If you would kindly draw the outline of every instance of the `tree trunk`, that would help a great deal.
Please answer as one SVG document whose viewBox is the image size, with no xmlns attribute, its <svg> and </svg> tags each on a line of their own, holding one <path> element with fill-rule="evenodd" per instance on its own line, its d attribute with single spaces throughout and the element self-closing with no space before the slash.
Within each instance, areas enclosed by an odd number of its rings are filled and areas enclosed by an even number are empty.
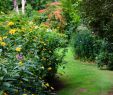
<svg viewBox="0 0 113 95">
<path fill-rule="evenodd" d="M 23 0 L 21 1 L 22 5 L 22 14 L 25 14 L 25 8 L 26 0 Z"/>
<path fill-rule="evenodd" d="M 18 5 L 16 0 L 13 0 L 14 8 L 14 9 L 19 15 Z"/>
</svg>

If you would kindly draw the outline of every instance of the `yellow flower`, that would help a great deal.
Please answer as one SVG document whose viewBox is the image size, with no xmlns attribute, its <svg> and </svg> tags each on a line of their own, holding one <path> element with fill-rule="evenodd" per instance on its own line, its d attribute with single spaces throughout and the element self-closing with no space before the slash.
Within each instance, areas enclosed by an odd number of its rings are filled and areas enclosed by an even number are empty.
<svg viewBox="0 0 113 95">
<path fill-rule="evenodd" d="M 26 94 L 21 94 L 24 95 L 28 95 Z"/>
<path fill-rule="evenodd" d="M 2 39 L 4 38 L 0 37 L 0 41 L 4 40 Z"/>
<path fill-rule="evenodd" d="M 17 52 L 20 52 L 22 48 L 18 47 L 16 49 Z"/>
<path fill-rule="evenodd" d="M 50 68 L 49 66 L 48 71 L 52 70 L 51 66 Z"/>
<path fill-rule="evenodd" d="M 5 42 L 1 42 L 1 46 L 6 46 L 6 43 Z"/>
<path fill-rule="evenodd" d="M 14 25 L 14 22 L 10 22 L 9 21 L 8 26 L 10 26 Z"/>
<path fill-rule="evenodd" d="M 4 36 L 3 39 L 6 39 L 7 37 L 8 36 Z"/>
<path fill-rule="evenodd" d="M 19 64 L 19 66 L 23 66 L 25 64 L 21 61 L 17 64 Z"/>
<path fill-rule="evenodd" d="M 12 29 L 8 32 L 11 34 L 15 34 L 16 30 L 17 29 Z"/>
</svg>

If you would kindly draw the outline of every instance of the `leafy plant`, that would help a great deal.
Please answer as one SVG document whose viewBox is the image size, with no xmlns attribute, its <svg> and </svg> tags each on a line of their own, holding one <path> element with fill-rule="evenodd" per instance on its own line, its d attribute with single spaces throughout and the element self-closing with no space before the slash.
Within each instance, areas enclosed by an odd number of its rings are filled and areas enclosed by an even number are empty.
<svg viewBox="0 0 113 95">
<path fill-rule="evenodd" d="M 113 22 L 112 24 L 113 20 L 112 16 L 113 12 L 112 10 L 113 8 L 113 4 L 112 6 L 113 1 L 109 0 L 105 1 L 107 0 L 82 0 L 81 5 L 80 3 L 81 8 L 80 6 L 81 14 L 82 18 L 84 19 L 84 23 L 88 25 L 94 30 L 95 34 L 99 35 L 101 38 L 105 38 L 109 39 L 110 43 L 112 41 L 111 39 L 113 38 L 111 34 L 112 34 L 112 26 Z"/>
<path fill-rule="evenodd" d="M 74 47 L 75 56 L 78 58 L 87 59 L 94 60 L 95 58 L 95 46 L 94 48 L 95 40 L 95 36 L 87 29 L 83 29 L 85 30 L 80 30 L 77 32 L 76 33 L 73 39 Z"/>
<path fill-rule="evenodd" d="M 1 26 L 0 27 L 0 61 L 0 78 L 0 82 L 1 86 L 0 91 L 3 91 L 3 93 L 12 94 L 10 95 L 21 94 L 33 94 L 46 95 L 50 95 L 50 90 L 53 89 L 49 84 L 47 80 L 46 79 L 47 77 L 52 78 L 54 77 L 57 71 L 58 66 L 62 64 L 63 58 L 65 54 L 65 49 L 67 41 L 66 38 L 67 38 L 65 34 L 60 33 L 54 30 L 48 31 L 48 27 L 47 27 L 43 24 L 39 25 L 39 23 L 34 23 L 38 21 L 38 17 L 37 19 L 36 14 L 31 16 L 26 16 L 11 14 L 8 15 L 1 15 L 0 21 Z M 63 52 L 59 54 L 57 51 L 62 48 L 63 48 Z"/>
<path fill-rule="evenodd" d="M 64 29 L 66 33 L 67 34 L 69 39 L 70 39 L 72 33 L 75 32 L 81 21 L 81 20 L 78 9 L 80 1 L 78 0 L 61 0 L 62 3 L 63 13 L 66 20 L 66 24 Z"/>
</svg>

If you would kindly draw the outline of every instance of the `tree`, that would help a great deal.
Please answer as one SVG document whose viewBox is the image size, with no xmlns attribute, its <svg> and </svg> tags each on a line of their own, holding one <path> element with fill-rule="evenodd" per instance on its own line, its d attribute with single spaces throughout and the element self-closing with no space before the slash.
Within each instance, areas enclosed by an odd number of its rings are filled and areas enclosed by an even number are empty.
<svg viewBox="0 0 113 95">
<path fill-rule="evenodd" d="M 14 9 L 19 15 L 18 5 L 17 0 L 13 0 Z"/>
<path fill-rule="evenodd" d="M 25 14 L 25 8 L 26 0 L 23 0 L 21 1 L 22 5 L 22 13 Z"/>
<path fill-rule="evenodd" d="M 19 14 L 18 4 L 17 0 L 13 0 L 14 10 Z M 22 14 L 25 14 L 25 8 L 26 0 L 21 0 L 22 10 Z"/>
<path fill-rule="evenodd" d="M 81 4 L 80 5 L 80 12 L 83 19 L 85 23 L 86 24 L 90 26 L 93 30 L 95 33 L 96 34 L 103 38 L 109 39 L 108 40 L 113 42 L 113 34 L 112 36 L 113 32 L 113 27 L 112 29 L 113 23 L 113 0 L 82 0 Z"/>
</svg>

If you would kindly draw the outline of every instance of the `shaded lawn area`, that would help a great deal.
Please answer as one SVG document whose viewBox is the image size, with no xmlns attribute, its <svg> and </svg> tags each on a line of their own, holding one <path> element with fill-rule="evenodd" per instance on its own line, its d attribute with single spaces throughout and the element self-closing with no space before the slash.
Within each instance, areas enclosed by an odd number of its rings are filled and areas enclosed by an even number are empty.
<svg viewBox="0 0 113 95">
<path fill-rule="evenodd" d="M 69 50 L 66 57 L 65 56 L 65 60 L 69 63 L 66 64 L 66 67 L 63 71 L 60 67 L 59 69 L 59 73 L 62 73 L 62 71 L 66 72 L 62 75 L 64 76 L 60 76 L 61 85 L 59 84 L 58 84 L 60 89 L 57 91 L 57 95 L 113 95 L 113 94 L 111 94 L 113 91 L 111 91 L 113 87 L 113 71 L 101 70 L 99 70 L 95 64 L 90 64 L 86 62 L 82 62 L 78 60 L 74 60 L 72 52 L 70 50 L 69 48 Z M 62 83 L 63 85 L 61 88 Z"/>
</svg>

